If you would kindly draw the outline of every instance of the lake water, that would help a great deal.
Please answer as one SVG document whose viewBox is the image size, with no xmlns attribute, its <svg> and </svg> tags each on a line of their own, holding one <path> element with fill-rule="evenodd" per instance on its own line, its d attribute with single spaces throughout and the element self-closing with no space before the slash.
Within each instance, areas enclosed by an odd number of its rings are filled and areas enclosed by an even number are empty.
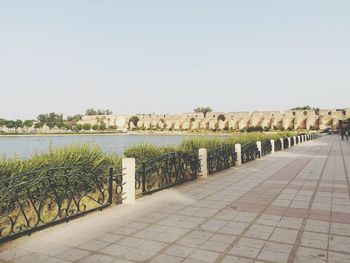
<svg viewBox="0 0 350 263">
<path fill-rule="evenodd" d="M 73 143 L 84 144 L 98 145 L 107 153 L 115 153 L 122 154 L 126 148 L 134 145 L 144 143 L 149 143 L 157 145 L 178 145 L 185 139 L 192 138 L 196 136 L 174 135 L 117 135 L 75 135 L 53 136 L 0 136 L 0 156 L 12 157 L 16 156 L 26 158 L 30 157 L 37 153 L 47 152 L 50 146 L 53 148 L 68 145 Z"/>
</svg>

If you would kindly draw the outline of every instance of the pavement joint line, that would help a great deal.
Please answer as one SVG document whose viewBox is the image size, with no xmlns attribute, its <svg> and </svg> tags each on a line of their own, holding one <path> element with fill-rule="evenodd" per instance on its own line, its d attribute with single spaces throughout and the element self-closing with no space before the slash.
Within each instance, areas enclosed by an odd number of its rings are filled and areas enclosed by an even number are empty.
<svg viewBox="0 0 350 263">
<path fill-rule="evenodd" d="M 309 204 L 305 214 L 300 228 L 299 229 L 298 233 L 297 238 L 289 255 L 288 260 L 287 262 L 290 263 L 294 262 L 297 252 L 298 249 L 301 243 L 302 236 L 304 232 L 307 219 L 309 217 L 314 200 L 317 193 L 320 182 L 324 174 L 324 172 L 334 145 L 334 140 L 333 140 L 329 151 L 326 159 L 322 168 L 321 173 L 318 179 L 316 186 Z M 328 250 L 327 252 L 326 261 L 328 258 Z"/>
</svg>

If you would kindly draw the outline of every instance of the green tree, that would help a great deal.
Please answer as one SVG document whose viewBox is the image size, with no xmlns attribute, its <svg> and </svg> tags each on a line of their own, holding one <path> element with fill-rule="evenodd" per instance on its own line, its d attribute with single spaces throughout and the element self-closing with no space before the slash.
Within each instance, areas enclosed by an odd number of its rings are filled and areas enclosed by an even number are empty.
<svg viewBox="0 0 350 263">
<path fill-rule="evenodd" d="M 99 130 L 106 130 L 107 126 L 106 128 L 106 124 L 102 123 L 99 125 Z"/>
<path fill-rule="evenodd" d="M 209 107 L 199 107 L 193 110 L 195 111 L 193 112 L 198 113 L 203 113 L 204 115 L 205 118 L 208 112 L 212 112 L 212 109 Z"/>
<path fill-rule="evenodd" d="M 77 124 L 75 127 L 76 130 L 81 131 L 83 129 L 83 125 L 81 124 Z"/>
<path fill-rule="evenodd" d="M 16 126 L 16 122 L 12 120 L 8 120 L 6 123 L 6 127 L 10 129 L 17 127 Z"/>
<path fill-rule="evenodd" d="M 86 123 L 84 124 L 83 125 L 83 129 L 87 131 L 91 129 L 91 124 L 90 123 Z"/>
<path fill-rule="evenodd" d="M 114 113 L 111 110 L 107 109 L 106 110 L 102 109 L 96 109 L 98 110 L 92 109 L 87 109 L 85 113 L 85 115 L 89 116 L 96 115 L 111 115 Z"/>
<path fill-rule="evenodd" d="M 133 116 L 129 119 L 129 124 L 131 121 L 136 128 L 137 126 L 137 124 L 139 120 L 139 117 L 137 116 Z"/>
<path fill-rule="evenodd" d="M 77 123 L 78 121 L 82 120 L 82 115 L 78 114 L 77 114 L 73 116 L 67 116 L 67 119 L 65 119 L 69 122 L 73 122 Z"/>
<path fill-rule="evenodd" d="M 22 128 L 23 126 L 23 121 L 19 119 L 18 118 L 15 122 L 15 129 L 17 132 L 18 128 Z"/>
<path fill-rule="evenodd" d="M 99 109 L 97 111 L 97 115 L 112 115 L 112 111 L 108 109 L 107 110 L 103 110 Z"/>
<path fill-rule="evenodd" d="M 28 127 L 32 127 L 34 123 L 34 121 L 32 120 L 26 120 L 23 122 L 23 126 Z"/>
<path fill-rule="evenodd" d="M 61 129 L 64 125 L 64 121 L 65 122 L 62 114 L 59 114 L 52 112 L 48 114 L 40 114 L 37 118 L 39 124 L 40 122 L 41 128 L 43 125 L 47 125 L 50 128 L 52 128 L 56 126 Z"/>
<path fill-rule="evenodd" d="M 218 120 L 219 122 L 219 120 L 224 121 L 226 120 L 226 118 L 223 114 L 219 114 L 217 118 Z"/>
<path fill-rule="evenodd" d="M 93 130 L 98 130 L 99 126 L 98 124 L 94 124 L 92 127 Z"/>
<path fill-rule="evenodd" d="M 6 126 L 7 120 L 5 119 L 1 119 L 0 117 L 0 127 Z"/>
<path fill-rule="evenodd" d="M 86 116 L 97 115 L 97 111 L 94 109 L 87 109 L 85 113 Z"/>
</svg>

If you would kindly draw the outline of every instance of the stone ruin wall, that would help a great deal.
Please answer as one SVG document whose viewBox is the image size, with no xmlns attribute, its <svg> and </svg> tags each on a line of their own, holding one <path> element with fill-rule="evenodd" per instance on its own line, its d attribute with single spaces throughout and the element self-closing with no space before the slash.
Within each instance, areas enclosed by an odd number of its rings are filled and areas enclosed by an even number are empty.
<svg viewBox="0 0 350 263">
<path fill-rule="evenodd" d="M 350 118 L 350 109 L 342 110 L 330 109 L 332 110 L 319 110 L 318 114 L 313 110 L 288 110 L 284 112 L 274 111 L 238 112 L 231 112 L 227 113 L 221 112 L 210 112 L 204 118 L 204 114 L 200 113 L 168 114 L 161 115 L 157 114 L 127 115 L 112 115 L 90 116 L 84 116 L 80 124 L 88 123 L 93 124 L 105 123 L 108 127 L 113 126 L 118 129 L 122 129 L 163 130 L 172 130 L 176 131 L 185 130 L 239 130 L 260 126 L 267 129 L 276 130 L 284 129 L 287 130 L 307 129 L 306 130 L 318 129 L 322 130 L 328 128 L 336 129 L 340 120 L 345 120 Z M 129 121 L 132 116 L 137 116 L 139 120 L 136 127 Z"/>
</svg>

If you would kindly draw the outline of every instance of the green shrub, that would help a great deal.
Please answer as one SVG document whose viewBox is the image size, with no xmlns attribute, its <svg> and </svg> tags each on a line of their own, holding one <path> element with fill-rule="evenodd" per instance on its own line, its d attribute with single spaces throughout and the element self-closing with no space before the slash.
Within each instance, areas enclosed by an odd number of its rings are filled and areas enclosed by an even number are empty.
<svg viewBox="0 0 350 263">
<path fill-rule="evenodd" d="M 10 159 L 4 158 L 0 159 L 0 180 L 23 173 L 41 169 L 63 167 L 80 166 L 91 171 L 108 172 L 109 167 L 113 167 L 120 171 L 121 169 L 121 157 L 114 155 L 108 155 L 103 152 L 100 147 L 96 146 L 74 144 L 62 148 L 58 148 L 54 150 L 50 148 L 47 153 L 37 154 L 30 159 L 24 159 L 14 158 Z"/>
</svg>

